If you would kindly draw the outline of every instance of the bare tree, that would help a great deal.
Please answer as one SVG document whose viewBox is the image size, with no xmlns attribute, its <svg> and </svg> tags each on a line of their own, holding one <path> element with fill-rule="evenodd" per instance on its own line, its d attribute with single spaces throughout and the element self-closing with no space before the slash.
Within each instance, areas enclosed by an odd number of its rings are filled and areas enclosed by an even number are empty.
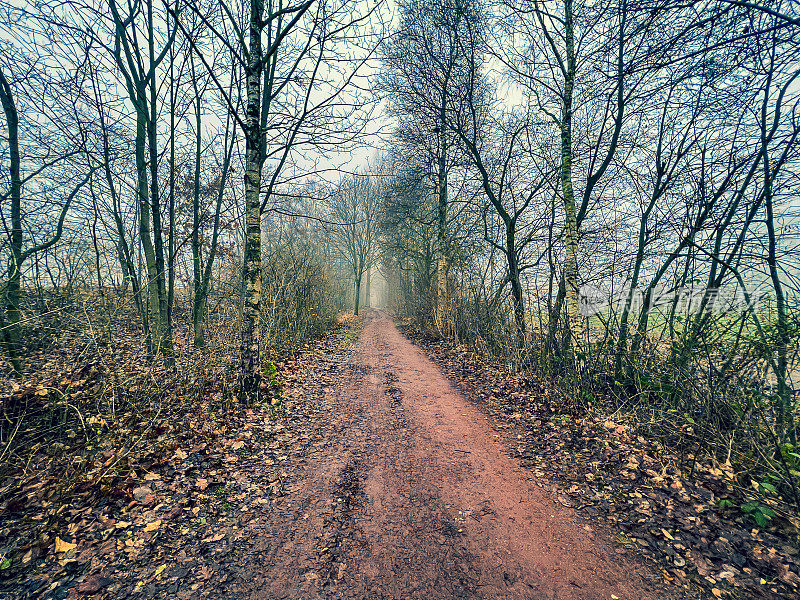
<svg viewBox="0 0 800 600">
<path fill-rule="evenodd" d="M 135 153 L 137 172 L 137 188 L 139 207 L 139 234 L 145 257 L 149 295 L 149 350 L 154 356 L 164 351 L 169 355 L 172 348 L 168 302 L 161 205 L 158 171 L 159 152 L 157 134 L 158 104 L 158 69 L 172 45 L 177 29 L 173 26 L 164 40 L 160 38 L 156 22 L 157 17 L 154 0 L 146 0 L 144 7 L 146 16 L 142 29 L 138 27 L 138 8 L 132 6 L 126 15 L 121 11 L 115 0 L 107 0 L 114 27 L 113 46 L 108 47 L 123 81 L 136 116 L 136 132 Z"/>
<path fill-rule="evenodd" d="M 378 229 L 379 207 L 382 200 L 382 194 L 379 185 L 368 176 L 355 175 L 342 182 L 332 198 L 331 205 L 333 242 L 337 252 L 346 265 L 353 280 L 353 304 L 354 314 L 358 315 L 361 299 L 363 277 L 376 263 L 377 256 L 376 247 Z"/>
<path fill-rule="evenodd" d="M 89 169 L 87 174 L 75 178 L 70 172 L 54 175 L 62 181 L 52 185 L 63 185 L 68 182 L 67 192 L 60 200 L 60 204 L 51 204 L 47 213 L 55 227 L 43 225 L 44 239 L 34 237 L 30 232 L 34 225 L 26 222 L 26 214 L 30 211 L 23 211 L 24 184 L 32 185 L 36 179 L 51 177 L 51 167 L 68 167 L 68 160 L 86 151 L 86 138 L 80 122 L 72 122 L 75 147 L 57 151 L 37 159 L 36 155 L 24 157 L 21 152 L 20 112 L 14 87 L 18 90 L 41 85 L 46 86 L 45 76 L 32 69 L 27 74 L 26 79 L 18 81 L 6 76 L 0 64 L 0 100 L 5 116 L 8 146 L 9 169 L 9 188 L 0 197 L 3 222 L 6 236 L 3 245 L 9 254 L 4 280 L 0 286 L 0 297 L 2 301 L 0 312 L 0 324 L 7 352 L 15 373 L 21 374 L 22 368 L 19 352 L 21 347 L 20 308 L 21 281 L 26 261 L 56 245 L 63 235 L 65 219 L 77 195 L 92 176 L 94 169 Z M 27 99 L 26 106 L 32 109 L 36 96 L 42 92 L 38 89 Z M 28 162 L 28 173 L 23 175 L 23 158 Z M 29 242 L 26 248 L 26 231 Z M 60 194 L 53 192 L 57 199 Z"/>
</svg>

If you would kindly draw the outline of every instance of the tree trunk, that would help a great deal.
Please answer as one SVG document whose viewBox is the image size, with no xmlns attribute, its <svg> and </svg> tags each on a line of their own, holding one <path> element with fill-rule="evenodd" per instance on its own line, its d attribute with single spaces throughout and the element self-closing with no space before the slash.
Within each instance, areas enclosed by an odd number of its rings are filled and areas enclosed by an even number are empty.
<svg viewBox="0 0 800 600">
<path fill-rule="evenodd" d="M 167 326 L 169 345 L 169 362 L 174 365 L 174 349 L 172 344 L 173 326 L 173 314 L 175 283 L 175 228 L 176 222 L 175 205 L 176 167 L 175 148 L 176 126 L 175 122 L 176 114 L 176 102 L 177 86 L 175 85 L 174 68 L 175 57 L 174 52 L 174 47 L 170 45 L 169 53 L 170 61 L 169 75 L 170 83 L 170 169 L 169 184 L 168 217 L 167 265 L 168 271 L 166 308 Z M 167 11 L 167 29 L 170 30 L 170 15 Z M 173 24 L 171 29 L 177 29 L 177 25 Z"/>
<path fill-rule="evenodd" d="M 435 316 L 435 320 L 438 331 L 443 335 L 447 335 L 447 329 L 449 325 L 449 316 L 447 292 L 446 256 L 447 250 L 447 209 L 448 199 L 446 163 L 446 154 L 447 150 L 445 124 L 447 78 L 443 87 L 440 111 L 440 130 L 439 134 L 440 148 L 438 154 L 438 175 L 437 232 L 436 250 L 437 270 L 437 278 Z"/>
<path fill-rule="evenodd" d="M 563 109 L 561 128 L 561 177 L 565 215 L 565 256 L 563 272 L 567 317 L 567 324 L 569 332 L 568 342 L 575 351 L 580 352 L 584 336 L 583 318 L 580 312 L 578 294 L 577 253 L 578 242 L 575 200 L 572 179 L 572 151 L 571 147 L 572 101 L 575 73 L 574 38 L 572 15 L 572 0 L 565 0 L 565 27 L 566 55 Z"/>
<path fill-rule="evenodd" d="M 366 272 L 365 293 L 364 304 L 366 308 L 371 308 L 371 273 L 372 269 L 370 267 Z"/>
<path fill-rule="evenodd" d="M 250 41 L 246 69 L 247 103 L 246 120 L 246 149 L 244 182 L 246 231 L 243 266 L 243 300 L 240 362 L 241 372 L 240 401 L 245 405 L 252 405 L 258 402 L 260 393 L 261 373 L 260 341 L 261 273 L 261 226 L 260 193 L 261 181 L 260 96 L 261 76 L 263 71 L 261 37 L 261 19 L 263 11 L 263 0 L 250 0 L 249 37 Z"/>
<path fill-rule="evenodd" d="M 136 106 L 137 126 L 135 144 L 135 157 L 137 173 L 137 195 L 139 206 L 139 231 L 147 275 L 149 327 L 146 340 L 148 352 L 152 358 L 159 352 L 162 329 L 158 288 L 158 269 L 151 235 L 150 218 L 150 204 L 148 194 L 148 176 L 147 171 L 148 165 L 145 157 L 146 129 L 147 116 L 141 106 Z"/>
<path fill-rule="evenodd" d="M 173 364 L 174 358 L 172 352 L 171 326 L 168 311 L 168 295 L 166 283 L 166 263 L 164 255 L 163 227 L 161 219 L 158 174 L 157 121 L 158 116 L 157 107 L 157 87 L 156 82 L 151 80 L 147 84 L 150 92 L 149 105 L 150 113 L 147 122 L 147 139 L 149 155 L 150 185 L 150 205 L 152 220 L 152 225 L 155 265 L 158 325 L 153 331 L 158 333 L 154 337 L 154 345 L 156 354 L 163 352 L 168 365 Z M 148 2 L 148 11 L 150 32 L 148 38 L 150 65 L 155 64 L 156 60 L 154 44 L 153 15 L 152 2 Z"/>
<path fill-rule="evenodd" d="M 440 191 L 437 211 L 438 215 L 438 228 L 436 250 L 436 322 L 438 330 L 444 335 L 447 324 L 447 307 L 446 240 L 446 220 L 447 206 L 446 191 Z M 446 190 L 446 181 L 441 184 L 441 189 Z"/>
<path fill-rule="evenodd" d="M 200 181 L 202 137 L 201 106 L 196 74 L 194 68 L 194 61 L 191 59 L 192 81 L 194 89 L 196 138 L 194 181 L 193 192 L 193 226 L 191 243 L 192 247 L 194 291 L 192 311 L 194 342 L 195 348 L 202 348 L 205 344 L 202 311 L 204 307 L 202 272 L 200 230 L 201 226 L 200 211 Z"/>
<path fill-rule="evenodd" d="M 98 240 L 97 225 L 99 218 L 99 213 L 97 205 L 97 199 L 92 185 L 90 185 L 92 201 L 93 218 L 91 227 L 93 248 L 95 252 L 95 270 L 98 288 L 98 292 L 100 297 L 101 306 L 104 310 L 106 306 L 106 300 L 103 285 L 101 270 L 101 253 Z"/>
<path fill-rule="evenodd" d="M 164 350 L 168 364 L 172 361 L 171 325 L 169 315 L 158 181 L 157 120 L 157 67 L 164 58 L 175 37 L 176 27 L 168 33 L 168 40 L 162 53 L 157 56 L 155 49 L 156 28 L 154 22 L 153 0 L 146 0 L 147 61 L 142 59 L 139 46 L 129 40 L 127 30 L 133 21 L 135 12 L 124 19 L 119 12 L 115 0 L 107 0 L 115 28 L 115 43 L 112 50 L 115 62 L 124 79 L 131 103 L 136 111 L 135 157 L 137 174 L 137 198 L 139 210 L 139 230 L 147 274 L 149 325 L 146 329 L 148 353 L 152 358 Z M 148 186 L 148 168 L 150 181 Z M 144 62 L 148 65 L 145 71 Z"/>
<path fill-rule="evenodd" d="M 21 374 L 21 364 L 19 353 L 21 340 L 20 325 L 20 289 L 23 234 L 22 230 L 21 197 L 22 179 L 21 181 L 18 130 L 18 114 L 10 86 L 4 75 L 0 71 L 0 97 L 6 117 L 10 158 L 11 200 L 11 242 L 10 246 L 11 256 L 7 281 L 3 301 L 2 329 L 6 350 L 13 369 L 17 375 Z"/>
<path fill-rule="evenodd" d="M 519 270 L 518 259 L 515 248 L 515 222 L 506 222 L 506 254 L 508 263 L 509 279 L 512 295 L 516 328 L 516 334 L 515 336 L 518 347 L 524 346 L 526 329 L 524 309 L 524 302 Z"/>
<path fill-rule="evenodd" d="M 354 302 L 354 313 L 357 317 L 359 313 L 360 298 L 362 278 L 362 274 L 358 274 L 355 279 Z"/>
</svg>

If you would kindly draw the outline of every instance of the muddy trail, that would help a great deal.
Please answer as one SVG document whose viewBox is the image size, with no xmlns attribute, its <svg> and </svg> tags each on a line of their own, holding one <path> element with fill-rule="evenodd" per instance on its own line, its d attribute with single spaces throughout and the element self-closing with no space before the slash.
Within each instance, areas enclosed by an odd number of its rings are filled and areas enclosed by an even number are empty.
<svg viewBox="0 0 800 600">
<path fill-rule="evenodd" d="M 285 499 L 243 523 L 237 557 L 224 566 L 223 585 L 205 591 L 213 597 L 288 599 L 348 598 L 365 599 L 507 598 L 512 599 L 639 599 L 668 597 L 641 566 L 630 561 L 588 522 L 553 500 L 533 483 L 531 474 L 507 455 L 504 443 L 481 411 L 458 394 L 438 368 L 398 332 L 388 316 L 375 312 L 368 315 L 358 341 L 338 355 L 326 357 L 325 376 L 307 386 L 306 400 L 315 406 L 307 426 L 314 429 L 301 458 L 287 481 Z"/>
</svg>

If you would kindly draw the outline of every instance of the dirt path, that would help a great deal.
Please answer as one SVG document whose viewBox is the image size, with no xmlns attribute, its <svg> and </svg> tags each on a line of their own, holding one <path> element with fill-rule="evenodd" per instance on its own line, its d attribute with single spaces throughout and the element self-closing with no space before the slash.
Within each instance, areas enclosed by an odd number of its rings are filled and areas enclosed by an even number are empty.
<svg viewBox="0 0 800 600">
<path fill-rule="evenodd" d="M 437 598 L 572 599 L 625 599 L 664 598 L 663 593 L 652 590 L 639 568 L 623 563 L 614 548 L 572 511 L 556 503 L 530 481 L 531 475 L 506 455 L 505 447 L 483 414 L 456 392 L 438 368 L 398 332 L 386 315 L 370 314 L 358 342 L 345 356 L 331 358 L 330 377 L 317 383 L 317 430 L 307 448 L 305 463 L 288 482 L 287 501 L 245 523 L 236 574 L 215 595 L 232 597 L 283 598 L 433 599 Z"/>
</svg>

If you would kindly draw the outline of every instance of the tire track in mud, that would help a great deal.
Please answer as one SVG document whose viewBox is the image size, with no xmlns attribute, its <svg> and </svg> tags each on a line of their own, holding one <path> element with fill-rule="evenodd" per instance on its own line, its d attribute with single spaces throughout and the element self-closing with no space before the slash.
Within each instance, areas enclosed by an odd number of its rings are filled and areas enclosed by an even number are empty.
<svg viewBox="0 0 800 600">
<path fill-rule="evenodd" d="M 391 361 L 392 355 L 378 336 L 371 335 L 369 323 L 359 345 L 361 359 L 372 368 L 369 380 L 352 395 L 365 407 L 370 433 L 362 449 L 369 465 L 364 484 L 364 496 L 344 548 L 346 558 L 353 566 L 343 579 L 343 588 L 338 591 L 341 597 L 386 599 L 403 598 L 475 598 L 479 582 L 470 552 L 456 541 L 462 534 L 440 497 L 438 483 L 426 479 L 425 457 L 414 452 L 417 445 L 415 428 L 405 403 L 405 395 Z"/>
</svg>

